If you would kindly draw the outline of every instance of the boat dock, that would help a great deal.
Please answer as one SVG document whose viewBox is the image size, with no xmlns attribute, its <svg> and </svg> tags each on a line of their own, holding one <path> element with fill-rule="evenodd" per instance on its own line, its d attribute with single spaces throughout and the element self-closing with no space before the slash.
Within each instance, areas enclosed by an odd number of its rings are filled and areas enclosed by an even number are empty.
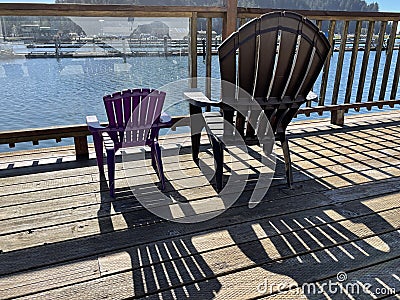
<svg viewBox="0 0 400 300">
<path fill-rule="evenodd" d="M 187 40 L 171 41 L 164 45 L 162 41 L 132 41 L 124 43 L 124 40 L 119 40 L 103 41 L 99 40 L 93 43 L 79 43 L 75 42 L 67 43 L 65 42 L 57 46 L 55 43 L 39 44 L 27 44 L 25 53 L 21 53 L 27 58 L 79 58 L 102 57 L 125 57 L 168 56 L 188 56 L 190 52 Z M 206 54 L 205 45 L 200 39 L 197 44 L 197 54 L 201 56 Z M 333 40 L 333 52 L 340 52 L 340 37 Z M 348 41 L 343 49 L 345 51 L 353 51 L 353 41 Z M 217 49 L 220 43 L 212 44 L 211 55 L 217 55 Z M 365 41 L 359 41 L 358 51 L 362 52 L 365 51 Z M 376 51 L 378 46 L 371 45 L 368 51 Z M 399 50 L 399 45 L 397 42 L 393 47 L 392 51 Z M 382 47 L 379 51 L 383 51 L 387 50 L 387 45 Z M 99 50 L 92 50 L 96 48 Z"/>
</svg>

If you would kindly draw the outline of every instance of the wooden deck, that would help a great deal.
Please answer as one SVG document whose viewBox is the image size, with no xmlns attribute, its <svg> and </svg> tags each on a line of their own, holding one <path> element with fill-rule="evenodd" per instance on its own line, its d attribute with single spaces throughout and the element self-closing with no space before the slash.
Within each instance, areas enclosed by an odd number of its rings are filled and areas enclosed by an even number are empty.
<svg viewBox="0 0 400 300">
<path fill-rule="evenodd" d="M 120 299 L 125 298 L 176 299 L 248 299 L 252 298 L 291 299 L 400 299 L 400 146 L 400 112 L 347 117 L 345 128 L 330 125 L 328 121 L 314 121 L 296 122 L 289 131 L 295 183 L 292 191 L 286 187 L 279 150 L 276 177 L 262 202 L 253 209 L 247 207 L 254 183 L 250 182 L 235 204 L 217 217 L 201 223 L 183 224 L 163 220 L 144 209 L 132 195 L 119 162 L 117 166 L 117 199 L 110 199 L 105 181 L 100 179 L 94 159 L 75 162 L 73 149 L 68 147 L 0 154 L 0 298 L 71 299 Z M 183 197 L 190 203 L 218 196 L 211 185 L 207 184 L 190 158 L 190 151 L 184 148 L 178 158 L 166 156 L 164 160 L 165 168 L 171 170 L 166 194 L 178 201 Z M 136 174 L 139 183 L 143 175 L 143 169 L 138 167 Z M 173 173 L 178 167 L 183 169 L 183 173 Z M 204 160 L 210 159 L 203 150 Z M 250 159 L 249 165 L 257 163 Z"/>
</svg>

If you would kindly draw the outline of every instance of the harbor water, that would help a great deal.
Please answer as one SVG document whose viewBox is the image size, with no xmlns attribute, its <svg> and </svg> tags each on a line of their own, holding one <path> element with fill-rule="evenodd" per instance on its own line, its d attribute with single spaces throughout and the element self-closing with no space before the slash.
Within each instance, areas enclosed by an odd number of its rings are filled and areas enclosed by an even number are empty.
<svg viewBox="0 0 400 300">
<path fill-rule="evenodd" d="M 188 77 L 188 55 L 176 56 L 127 57 L 125 61 L 120 57 L 108 58 L 104 57 L 72 58 L 44 58 L 28 59 L 16 57 L 8 57 L 0 59 L 0 87 L 2 112 L 0 116 L 0 131 L 53 126 L 60 125 L 83 124 L 87 115 L 97 115 L 100 121 L 107 121 L 102 101 L 102 96 L 121 90 L 142 87 L 159 88 L 169 83 Z M 332 57 L 325 104 L 329 104 L 333 91 L 338 53 L 335 52 Z M 339 90 L 339 104 L 344 98 L 351 52 L 346 52 L 342 75 L 342 84 Z M 170 115 L 184 115 L 188 113 L 188 107 L 180 105 L 174 106 L 173 100 L 167 99 L 165 106 Z M 363 99 L 367 99 L 374 61 L 375 51 L 370 54 Z M 358 57 L 351 102 L 355 101 L 363 54 L 360 50 Z M 385 99 L 389 99 L 398 52 L 396 49 L 393 55 L 387 90 Z M 384 51 L 381 57 L 375 95 L 375 99 L 378 97 L 386 58 Z M 212 56 L 212 78 L 219 78 L 218 56 Z M 198 59 L 198 77 L 204 77 L 206 68 L 201 55 Z M 31 143 L 19 143 L 15 149 L 28 149 L 32 147 Z M 40 141 L 41 146 L 47 146 L 56 145 L 55 141 Z M 314 87 L 314 92 L 319 93 L 320 77 Z M 66 139 L 57 145 L 72 144 L 72 139 Z M 8 145 L 0 145 L 0 151 L 9 151 Z M 312 114 L 310 118 L 320 118 L 319 114 Z M 296 119 L 303 119 L 306 117 L 301 115 Z M 329 117 L 328 112 L 321 117 Z M 396 98 L 399 99 L 399 90 Z M 351 110 L 349 114 L 356 113 Z"/>
</svg>

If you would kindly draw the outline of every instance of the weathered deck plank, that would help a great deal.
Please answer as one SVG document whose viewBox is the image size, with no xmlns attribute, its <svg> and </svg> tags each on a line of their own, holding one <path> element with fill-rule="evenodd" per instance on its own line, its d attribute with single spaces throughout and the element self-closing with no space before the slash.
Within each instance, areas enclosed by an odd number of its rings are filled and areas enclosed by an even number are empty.
<svg viewBox="0 0 400 300">
<path fill-rule="evenodd" d="M 348 117 L 346 127 L 341 128 L 317 119 L 293 124 L 290 129 L 290 140 L 295 179 L 294 189 L 290 190 L 285 187 L 282 164 L 278 163 L 278 179 L 274 180 L 264 200 L 254 209 L 248 209 L 248 201 L 256 183 L 251 179 L 239 200 L 219 217 L 197 224 L 178 224 L 160 219 L 143 208 L 131 194 L 125 177 L 133 175 L 136 182 L 144 187 L 146 168 L 136 166 L 127 175 L 122 169 L 122 163 L 117 163 L 117 199 L 109 198 L 106 183 L 100 179 L 95 161 L 67 162 L 60 158 L 72 159 L 69 147 L 42 151 L 36 150 L 14 155 L 0 154 L 0 298 L 23 297 L 45 299 L 87 299 L 141 297 L 157 298 L 192 297 L 232 299 L 244 299 L 254 297 L 284 298 L 286 293 L 273 290 L 260 294 L 256 288 L 266 278 L 276 283 L 297 284 L 304 282 L 324 283 L 342 271 L 366 283 L 367 269 L 389 285 L 399 288 L 399 268 L 400 190 L 400 113 Z M 217 195 L 210 184 L 201 182 L 202 175 L 191 160 L 189 149 L 183 149 L 178 165 L 175 157 L 166 150 L 164 162 L 167 175 L 171 183 L 165 194 L 184 197 L 192 204 Z M 261 167 L 256 160 L 246 158 L 245 164 Z M 212 158 L 203 151 L 203 159 L 212 166 Z M 393 273 L 396 277 L 381 276 L 382 270 Z M 316 300 L 315 295 L 307 294 L 301 296 Z M 170 150 L 173 145 L 166 140 L 165 148 Z M 179 168 L 186 170 L 180 174 Z M 158 181 L 152 172 L 153 180 Z"/>
<path fill-rule="evenodd" d="M 366 268 L 377 263 L 399 258 L 400 253 L 398 232 L 380 235 L 378 239 L 395 246 L 390 252 L 384 252 L 377 250 L 369 250 L 370 258 L 362 254 L 356 259 L 349 258 L 339 245 L 311 253 L 315 255 L 297 253 L 283 258 L 279 257 L 279 263 L 273 264 L 266 254 L 263 259 L 250 247 L 254 244 L 247 244 L 240 248 L 235 247 L 235 256 L 221 256 L 221 253 L 207 253 L 211 256 L 203 255 L 199 256 L 195 254 L 184 260 L 191 275 L 180 263 L 179 274 L 171 263 L 157 264 L 132 271 L 128 271 L 73 285 L 35 295 L 38 299 L 43 298 L 54 298 L 69 299 L 80 296 L 89 299 L 96 299 L 111 296 L 105 287 L 113 287 L 113 294 L 119 298 L 147 296 L 159 297 L 158 292 L 162 293 L 169 299 L 174 293 L 179 300 L 186 295 L 184 289 L 195 291 L 191 296 L 196 298 L 200 296 L 208 298 L 215 292 L 216 299 L 240 299 L 260 296 L 257 286 L 266 278 L 276 285 L 283 281 L 291 285 L 301 278 L 308 278 L 309 282 L 313 282 L 323 278 L 331 277 L 343 270 Z M 325 262 L 317 265 L 317 270 L 309 267 L 309 265 L 316 265 L 315 256 Z M 355 243 L 360 247 L 365 247 L 366 241 L 362 239 Z M 255 257 L 261 260 L 259 264 L 254 262 Z M 156 250 L 152 250 L 154 258 L 157 254 Z M 184 279 L 185 285 L 180 282 L 180 277 Z M 129 254 L 131 260 L 138 259 Z M 146 289 L 143 284 L 144 279 L 146 283 Z M 87 292 L 93 289 L 93 294 Z M 194 285 L 200 286 L 197 290 Z M 286 248 L 284 243 L 281 248 Z M 228 252 L 224 255 L 233 254 Z M 127 257 L 123 256 L 126 262 Z"/>
<path fill-rule="evenodd" d="M 329 158 L 322 157 L 313 159 L 313 162 L 304 162 L 304 155 L 295 154 L 293 159 L 296 167 L 301 168 L 301 172 L 305 172 L 312 178 L 319 178 L 328 177 L 333 174 L 341 174 L 352 173 L 363 171 L 370 172 L 374 171 L 373 168 L 379 167 L 381 171 L 386 173 L 387 176 L 391 175 L 395 175 L 400 160 L 392 157 L 390 157 L 384 162 L 378 158 L 374 159 L 370 159 L 363 161 L 358 159 L 347 163 L 346 166 L 338 165 L 337 159 L 346 155 L 341 156 L 337 155 Z M 81 168 L 80 174 L 73 173 L 69 170 L 53 172 L 50 174 L 37 175 L 33 176 L 32 181 L 24 183 L 11 184 L 16 181 L 15 178 L 4 178 L 0 181 L 8 188 L 3 189 L 4 193 L 14 195 L 15 190 L 22 194 L 27 194 L 28 191 L 38 192 L 45 188 L 50 194 L 53 190 L 46 188 L 52 185 L 64 188 L 66 186 L 59 186 L 60 181 L 65 180 L 77 185 L 84 183 L 86 175 L 95 176 L 98 181 L 97 170 L 95 166 L 88 168 Z M 188 170 L 197 168 L 189 165 L 193 163 L 189 160 L 187 164 L 181 162 L 181 166 Z M 118 180 L 124 180 L 125 174 L 117 171 Z M 3 206 L 7 205 L 6 197 L 1 196 Z M 137 169 L 138 176 L 146 172 Z M 26 178 L 27 174 L 20 177 Z M 368 176 L 371 178 L 375 178 L 375 176 Z M 15 198 L 12 203 L 15 205 Z M 386 172 L 385 168 L 389 169 Z M 20 201 L 22 197 L 17 200 Z M 307 169 L 307 164 L 309 168 Z M 85 181 L 90 181 L 90 179 Z"/>
</svg>

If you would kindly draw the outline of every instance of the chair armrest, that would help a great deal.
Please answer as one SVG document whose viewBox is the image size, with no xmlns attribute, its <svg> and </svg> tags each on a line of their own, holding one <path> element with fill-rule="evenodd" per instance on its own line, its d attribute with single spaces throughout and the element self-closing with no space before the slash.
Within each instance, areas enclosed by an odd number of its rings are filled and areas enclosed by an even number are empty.
<svg viewBox="0 0 400 300">
<path fill-rule="evenodd" d="M 185 101 L 186 100 L 191 104 L 200 107 L 211 106 L 215 106 L 219 107 L 221 104 L 221 102 L 212 101 L 205 96 L 202 92 L 196 91 L 187 91 L 189 92 L 184 92 Z"/>
<path fill-rule="evenodd" d="M 318 95 L 312 91 L 310 91 L 306 97 L 306 100 L 309 101 L 318 102 Z"/>
<path fill-rule="evenodd" d="M 101 126 L 97 118 L 97 116 L 87 116 L 86 119 L 86 123 L 89 129 L 89 131 L 94 132 L 100 131 L 106 128 L 106 127 Z"/>
<path fill-rule="evenodd" d="M 114 149 L 114 143 L 110 137 L 108 133 L 108 131 L 110 131 L 107 127 L 101 126 L 97 118 L 97 116 L 88 116 L 86 117 L 86 121 L 89 131 L 91 132 L 93 136 L 95 147 L 100 147 L 95 144 L 100 145 L 101 150 L 103 146 L 103 142 L 106 149 L 107 150 Z"/>
</svg>

